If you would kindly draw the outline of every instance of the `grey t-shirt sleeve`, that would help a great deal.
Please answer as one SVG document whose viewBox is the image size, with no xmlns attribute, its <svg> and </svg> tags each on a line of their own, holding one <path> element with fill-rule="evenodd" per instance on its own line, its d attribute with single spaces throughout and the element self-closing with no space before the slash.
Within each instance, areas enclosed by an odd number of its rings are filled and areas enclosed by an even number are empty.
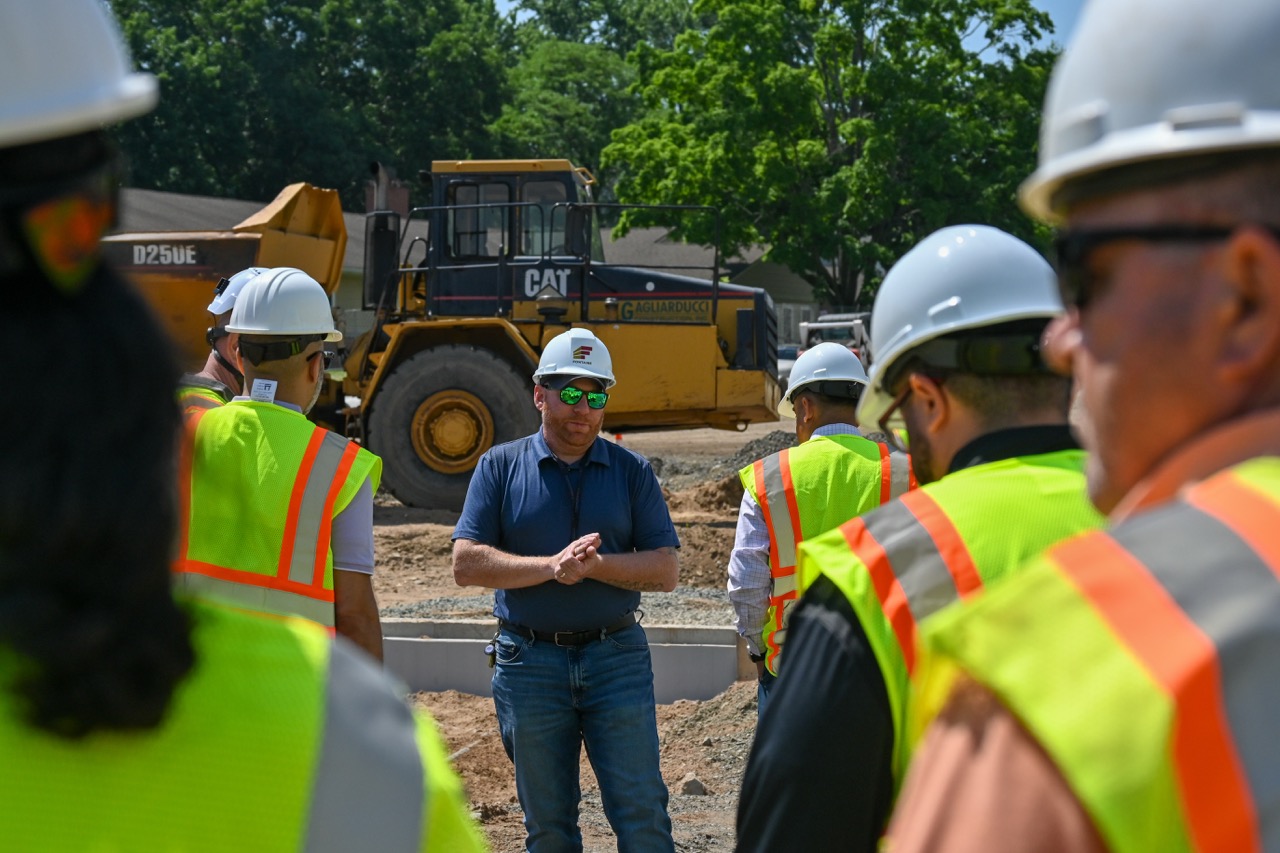
<svg viewBox="0 0 1280 853">
<path fill-rule="evenodd" d="M 372 575 L 374 571 L 373 504 L 373 494 L 370 480 L 366 478 L 351 501 L 333 520 L 331 531 L 331 546 L 334 570 L 352 571 Z"/>
</svg>

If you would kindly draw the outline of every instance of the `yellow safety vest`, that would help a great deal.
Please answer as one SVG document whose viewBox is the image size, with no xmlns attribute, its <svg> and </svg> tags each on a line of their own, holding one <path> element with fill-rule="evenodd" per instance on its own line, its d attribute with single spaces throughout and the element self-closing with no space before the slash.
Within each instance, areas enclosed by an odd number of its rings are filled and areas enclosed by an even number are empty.
<svg viewBox="0 0 1280 853">
<path fill-rule="evenodd" d="M 30 727 L 7 687 L 22 670 L 21 662 L 0 649 L 0 777 L 0 848 L 17 851 L 183 851 L 187 853 L 234 851 L 481 851 L 485 845 L 470 817 L 463 789 L 429 716 L 412 714 L 386 678 L 348 643 L 331 641 L 321 628 L 299 619 L 280 619 L 239 612 L 208 602 L 188 602 L 198 663 L 175 692 L 162 723 L 153 730 L 97 733 L 70 741 Z"/>
<path fill-rule="evenodd" d="M 1280 742 L 1276 726 L 1280 676 L 1280 457 L 1261 457 L 1228 469 L 1186 490 L 1178 499 L 1135 515 L 1111 528 L 1058 545 L 1027 569 L 967 607 L 941 615 L 925 630 L 922 664 L 929 694 L 912 715 L 928 720 L 959 669 L 992 690 L 1051 756 L 1110 849 L 1119 853 L 1198 851 L 1205 853 L 1280 850 Z"/>
<path fill-rule="evenodd" d="M 911 746 L 905 737 L 909 696 L 915 665 L 918 624 L 928 616 L 1014 571 L 1044 549 L 1072 535 L 1101 526 L 1103 519 L 1087 500 L 1083 471 L 1084 451 L 1073 449 L 1001 460 L 962 469 L 801 545 L 799 572 L 807 586 L 821 574 L 842 590 L 863 628 L 883 676 L 895 731 L 893 771 L 900 785 Z"/>
<path fill-rule="evenodd" d="M 190 417 L 194 411 L 219 407 L 226 404 L 227 400 L 215 390 L 201 385 L 188 384 L 179 386 L 177 394 L 178 403 L 185 417 Z"/>
<path fill-rule="evenodd" d="M 270 403 L 234 400 L 223 407 L 195 412 L 188 421 L 181 476 L 183 530 L 174 567 L 181 586 L 193 594 L 212 596 L 259 612 L 299 615 L 330 628 L 334 627 L 333 558 L 330 542 L 333 519 L 349 504 L 367 477 L 376 492 L 381 474 L 381 459 L 351 441 L 311 423 L 301 413 Z"/>
<path fill-rule="evenodd" d="M 815 436 L 795 448 L 788 448 L 743 468 L 738 474 L 745 489 L 758 504 L 769 533 L 772 586 L 766 622 L 762 635 L 766 667 L 776 675 L 791 605 L 803 591 L 796 578 L 796 547 L 801 541 L 831 529 L 856 516 L 906 493 L 916 485 L 908 456 L 856 435 Z"/>
</svg>

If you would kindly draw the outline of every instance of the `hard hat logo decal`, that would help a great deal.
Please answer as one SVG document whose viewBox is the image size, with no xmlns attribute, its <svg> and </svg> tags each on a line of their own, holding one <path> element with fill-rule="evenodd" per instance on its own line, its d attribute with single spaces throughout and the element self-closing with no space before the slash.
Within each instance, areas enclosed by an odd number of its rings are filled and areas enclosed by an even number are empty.
<svg viewBox="0 0 1280 853">
<path fill-rule="evenodd" d="M 583 345 L 577 347 L 573 352 L 573 360 L 577 361 L 582 360 L 586 360 L 590 355 L 593 348 L 590 346 Z"/>
</svg>

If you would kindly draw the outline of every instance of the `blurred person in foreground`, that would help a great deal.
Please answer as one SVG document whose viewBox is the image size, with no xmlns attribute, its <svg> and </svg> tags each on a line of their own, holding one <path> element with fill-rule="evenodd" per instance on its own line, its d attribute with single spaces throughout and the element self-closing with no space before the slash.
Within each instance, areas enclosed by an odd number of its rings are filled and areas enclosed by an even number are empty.
<svg viewBox="0 0 1280 853">
<path fill-rule="evenodd" d="M 878 292 L 871 320 L 873 366 L 857 419 L 895 437 L 905 425 L 919 489 L 800 544 L 799 572 L 804 593 L 791 623 L 784 670 L 753 745 L 738 806 L 739 851 L 875 851 L 906 764 L 904 725 L 913 683 L 917 626 L 937 611 L 1005 578 L 1031 556 L 1065 538 L 1103 523 L 1085 498 L 1084 454 L 1067 427 L 1070 381 L 1049 372 L 1040 357 L 1040 339 L 1048 323 L 1062 312 L 1051 267 L 1034 249 L 1011 235 L 983 225 L 946 227 L 921 241 L 891 269 Z"/>
<path fill-rule="evenodd" d="M 1063 543 L 979 601 L 929 626 L 923 716 L 949 696 L 918 751 L 890 831 L 894 851 L 1280 851 L 1280 486 L 1280 86 L 1280 5 L 1271 0 L 1107 0 L 1090 4 L 1052 76 L 1044 112 L 1039 168 L 1022 187 L 1021 202 L 1030 214 L 1058 224 L 1059 283 L 1069 312 L 1052 330 L 1046 354 L 1078 384 L 1091 499 L 1110 518 L 1107 530 Z"/>
<path fill-rule="evenodd" d="M 151 110 L 158 94 L 154 77 L 130 72 L 127 56 L 103 4 L 94 0 L 0 4 L 0 30 L 7 38 L 0 56 L 0 285 L 5 295 L 0 337 L 21 352 L 40 353 L 41 394 L 0 447 L 0 803 L 0 838 L 7 850 L 478 850 L 484 847 L 465 810 L 464 794 L 430 721 L 412 716 L 392 685 L 353 648 L 303 620 L 270 619 L 172 597 L 170 563 L 177 519 L 173 471 L 181 420 L 173 391 L 178 371 L 164 336 L 136 293 L 98 259 L 98 240 L 116 217 L 118 160 L 101 126 Z M 106 351 L 126 396 L 85 423 L 84 401 Z"/>
</svg>

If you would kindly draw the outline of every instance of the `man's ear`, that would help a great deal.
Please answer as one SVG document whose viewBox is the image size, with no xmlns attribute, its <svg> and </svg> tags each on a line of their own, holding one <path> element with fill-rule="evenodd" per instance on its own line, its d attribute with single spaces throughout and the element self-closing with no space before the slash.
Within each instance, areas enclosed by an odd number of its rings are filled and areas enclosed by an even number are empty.
<svg viewBox="0 0 1280 853">
<path fill-rule="evenodd" d="M 314 356 L 307 360 L 308 376 L 309 382 L 314 384 L 319 381 L 321 375 L 324 369 L 325 361 L 322 349 L 318 358 Z"/>
<path fill-rule="evenodd" d="M 1224 273 L 1212 298 L 1206 305 L 1210 315 L 1204 320 L 1212 323 L 1219 338 L 1216 370 L 1220 381 L 1231 383 L 1246 391 L 1257 390 L 1258 382 L 1270 379 L 1280 361 L 1280 244 L 1275 236 L 1258 227 L 1246 227 L 1237 233 L 1226 246 Z"/>
<path fill-rule="evenodd" d="M 951 401 L 941 383 L 923 373 L 914 372 L 909 375 L 908 380 L 912 394 L 916 399 L 915 409 L 920 419 L 920 425 L 927 434 L 935 434 L 946 427 L 952 416 Z"/>
<path fill-rule="evenodd" d="M 535 384 L 533 397 L 535 406 L 539 411 L 543 410 L 546 401 L 545 388 L 540 384 Z"/>
</svg>

